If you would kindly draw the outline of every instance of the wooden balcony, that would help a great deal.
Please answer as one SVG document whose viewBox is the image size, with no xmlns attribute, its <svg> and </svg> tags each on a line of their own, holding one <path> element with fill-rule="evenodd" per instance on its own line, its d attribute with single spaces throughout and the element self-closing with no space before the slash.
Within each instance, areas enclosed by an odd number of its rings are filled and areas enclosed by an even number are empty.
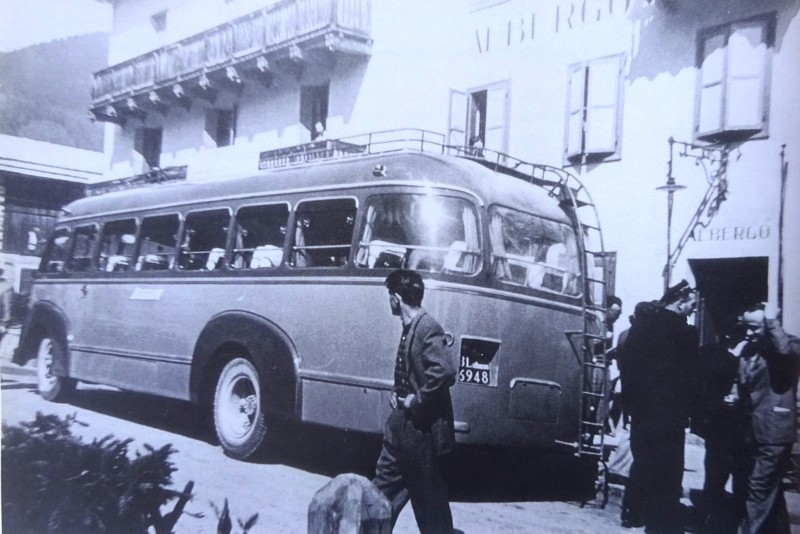
<svg viewBox="0 0 800 534">
<path fill-rule="evenodd" d="M 275 76 L 297 74 L 302 68 L 313 67 L 314 63 L 330 61 L 330 56 L 340 54 L 368 57 L 371 52 L 370 26 L 371 0 L 286 0 L 259 10 L 206 31 L 96 72 L 94 76 L 93 97 L 91 112 L 95 119 L 119 123 L 129 116 L 140 116 L 150 109 L 164 109 L 175 104 L 187 106 L 192 98 L 200 97 L 212 99 L 219 89 L 241 89 L 241 84 L 251 80 L 269 85 Z"/>
</svg>

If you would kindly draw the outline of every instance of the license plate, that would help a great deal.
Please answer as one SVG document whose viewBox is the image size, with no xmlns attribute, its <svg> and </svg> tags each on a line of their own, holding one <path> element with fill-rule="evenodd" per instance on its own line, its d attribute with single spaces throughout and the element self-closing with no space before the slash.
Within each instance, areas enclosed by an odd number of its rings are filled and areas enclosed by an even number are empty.
<svg viewBox="0 0 800 534">
<path fill-rule="evenodd" d="M 458 382 L 464 383 L 488 386 L 492 384 L 491 368 L 489 363 L 482 363 L 466 355 L 462 354 L 459 369 Z"/>
</svg>

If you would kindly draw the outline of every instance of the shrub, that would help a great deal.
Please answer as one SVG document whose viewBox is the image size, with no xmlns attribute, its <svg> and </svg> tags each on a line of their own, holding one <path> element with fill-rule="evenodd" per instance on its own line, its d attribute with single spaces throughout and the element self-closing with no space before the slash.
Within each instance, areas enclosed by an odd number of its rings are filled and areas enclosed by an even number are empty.
<svg viewBox="0 0 800 534">
<path fill-rule="evenodd" d="M 175 451 L 170 444 L 158 449 L 145 445 L 145 452 L 137 451 L 132 459 L 128 455 L 131 439 L 119 440 L 110 435 L 86 444 L 70 432 L 71 425 L 80 423 L 72 416 L 62 419 L 57 416 L 37 414 L 34 421 L 16 426 L 2 425 L 2 524 L 4 532 L 60 533 L 83 532 L 146 533 L 150 527 L 158 534 L 171 532 L 187 501 L 191 498 L 192 482 L 181 492 L 170 489 L 172 474 L 176 469 L 169 458 Z M 173 499 L 178 499 L 171 513 L 162 516 L 160 509 Z"/>
</svg>

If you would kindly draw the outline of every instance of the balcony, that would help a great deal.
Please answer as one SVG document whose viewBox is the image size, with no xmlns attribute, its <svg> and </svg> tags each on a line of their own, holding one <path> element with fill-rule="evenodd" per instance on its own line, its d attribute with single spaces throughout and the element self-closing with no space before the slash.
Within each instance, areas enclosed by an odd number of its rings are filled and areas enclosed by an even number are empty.
<svg viewBox="0 0 800 534">
<path fill-rule="evenodd" d="M 269 85 L 276 76 L 298 74 L 303 68 L 330 61 L 330 57 L 341 54 L 368 57 L 371 52 L 370 26 L 371 0 L 285 0 L 190 37 L 99 71 L 94 76 L 91 113 L 96 120 L 121 123 L 128 117 L 141 117 L 149 109 L 163 110 L 173 105 L 188 106 L 192 98 L 205 98 L 212 101 L 218 90 L 240 90 L 245 80 Z"/>
</svg>

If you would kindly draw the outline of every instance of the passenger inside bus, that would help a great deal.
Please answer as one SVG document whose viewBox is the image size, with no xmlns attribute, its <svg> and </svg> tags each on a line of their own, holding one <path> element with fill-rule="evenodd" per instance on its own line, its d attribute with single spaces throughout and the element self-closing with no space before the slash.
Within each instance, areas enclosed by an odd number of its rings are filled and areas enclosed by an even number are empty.
<svg viewBox="0 0 800 534">
<path fill-rule="evenodd" d="M 282 263 L 288 216 L 288 206 L 284 204 L 249 206 L 240 209 L 236 216 L 236 229 L 233 252 L 230 266 L 235 269 L 263 269 L 277 267 Z"/>
<path fill-rule="evenodd" d="M 348 260 L 354 225 L 356 209 L 355 200 L 349 198 L 345 199 L 328 199 L 301 203 L 297 210 L 291 265 L 295 267 L 339 267 L 345 265 Z"/>
<path fill-rule="evenodd" d="M 578 254 L 574 234 L 570 228 L 566 225 L 517 211 L 495 206 L 492 210 L 492 217 L 490 225 L 495 276 L 503 282 L 573 296 L 580 295 Z"/>
<path fill-rule="evenodd" d="M 431 272 L 448 272 L 466 274 L 477 272 L 480 264 L 480 251 L 477 221 L 474 210 L 467 202 L 459 199 L 429 195 L 396 194 L 376 196 L 369 204 L 356 262 L 359 266 L 369 268 L 405 268 Z"/>
</svg>

